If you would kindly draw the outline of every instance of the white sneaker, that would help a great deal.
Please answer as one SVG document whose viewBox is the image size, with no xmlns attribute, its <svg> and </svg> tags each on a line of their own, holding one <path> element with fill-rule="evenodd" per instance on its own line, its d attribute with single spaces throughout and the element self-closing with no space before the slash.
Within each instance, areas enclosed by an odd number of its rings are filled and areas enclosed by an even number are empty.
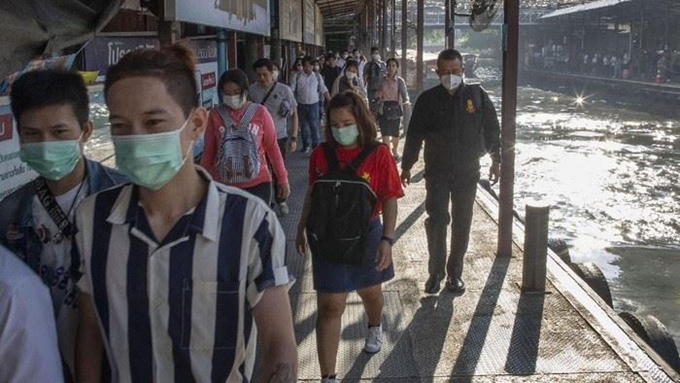
<svg viewBox="0 0 680 383">
<path fill-rule="evenodd" d="M 365 344 L 364 351 L 368 353 L 376 353 L 381 350 L 381 347 L 383 342 L 383 338 L 382 325 L 379 326 L 369 327 L 367 333 L 365 340 Z"/>
<path fill-rule="evenodd" d="M 278 205 L 281 216 L 284 216 L 288 214 L 289 212 L 289 208 L 286 202 L 282 202 L 278 204 Z"/>
</svg>

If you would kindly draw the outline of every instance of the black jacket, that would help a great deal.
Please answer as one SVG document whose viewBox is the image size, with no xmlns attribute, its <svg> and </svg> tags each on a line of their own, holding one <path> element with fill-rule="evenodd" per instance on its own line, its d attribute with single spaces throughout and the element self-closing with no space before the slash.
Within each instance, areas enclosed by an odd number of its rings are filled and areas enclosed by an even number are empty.
<svg viewBox="0 0 680 383">
<path fill-rule="evenodd" d="M 495 161 L 500 161 L 500 128 L 495 108 L 488 95 L 478 84 L 471 85 L 463 83 L 452 96 L 441 84 L 424 92 L 416 100 L 410 121 L 402 159 L 402 169 L 409 171 L 418 159 L 420 150 L 424 141 L 425 176 L 439 178 L 453 178 L 479 171 L 479 158 L 488 152 Z"/>
</svg>

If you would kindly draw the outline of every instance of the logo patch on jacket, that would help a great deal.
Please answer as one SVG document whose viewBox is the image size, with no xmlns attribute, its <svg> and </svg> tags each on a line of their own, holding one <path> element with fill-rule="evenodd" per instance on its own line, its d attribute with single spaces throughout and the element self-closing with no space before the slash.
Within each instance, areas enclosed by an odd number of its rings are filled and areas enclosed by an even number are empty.
<svg viewBox="0 0 680 383">
<path fill-rule="evenodd" d="M 468 99 L 466 103 L 466 110 L 468 114 L 472 114 L 475 113 L 475 108 L 474 103 L 472 99 Z"/>
</svg>

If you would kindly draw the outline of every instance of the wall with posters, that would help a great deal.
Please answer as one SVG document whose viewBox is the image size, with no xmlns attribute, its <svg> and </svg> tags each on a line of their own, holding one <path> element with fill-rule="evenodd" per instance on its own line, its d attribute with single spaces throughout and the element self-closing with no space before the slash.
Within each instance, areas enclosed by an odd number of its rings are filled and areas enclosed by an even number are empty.
<svg viewBox="0 0 680 383">
<path fill-rule="evenodd" d="M 211 26 L 268 36 L 270 35 L 270 19 L 269 0 L 166 0 L 166 19 L 171 20 Z"/>
<path fill-rule="evenodd" d="M 19 143 L 18 134 L 12 114 L 10 109 L 8 97 L 0 97 L 0 200 L 24 184 L 38 175 L 24 163 L 20 160 L 19 153 Z"/>
<path fill-rule="evenodd" d="M 137 36 L 135 37 L 97 37 L 90 41 L 83 51 L 85 63 L 84 67 L 86 71 L 92 71 L 99 70 L 102 79 L 108 68 L 116 63 L 127 53 L 133 50 L 147 48 L 160 48 L 160 43 L 158 37 L 152 36 Z"/>
<path fill-rule="evenodd" d="M 315 35 L 315 5 L 314 0 L 303 0 L 303 42 L 306 44 L 316 44 Z"/>
<path fill-rule="evenodd" d="M 325 44 L 323 30 L 323 16 L 321 11 L 318 5 L 315 5 L 315 44 L 318 46 L 324 46 Z"/>
<path fill-rule="evenodd" d="M 283 40 L 287 40 L 297 42 L 302 42 L 303 31 L 302 8 L 302 4 L 300 0 L 279 0 L 279 20 L 280 38 Z"/>
<path fill-rule="evenodd" d="M 212 40 L 190 40 L 186 43 L 195 53 L 197 61 L 196 71 L 195 71 L 200 103 L 203 107 L 210 108 L 214 105 L 219 103 L 217 86 L 218 80 L 217 49 L 216 41 Z"/>
</svg>

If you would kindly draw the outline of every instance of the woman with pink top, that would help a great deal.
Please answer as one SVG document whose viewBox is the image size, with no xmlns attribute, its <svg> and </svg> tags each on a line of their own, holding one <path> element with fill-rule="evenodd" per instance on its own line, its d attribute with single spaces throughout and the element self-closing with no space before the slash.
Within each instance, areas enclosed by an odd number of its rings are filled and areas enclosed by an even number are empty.
<svg viewBox="0 0 680 383">
<path fill-rule="evenodd" d="M 205 145 L 200 164 L 211 174 L 214 179 L 227 185 L 239 188 L 259 197 L 269 205 L 272 199 L 272 177 L 267 165 L 267 157 L 271 163 L 277 180 L 277 198 L 285 200 L 290 193 L 287 173 L 277 141 L 275 127 L 271 116 L 265 107 L 247 100 L 248 79 L 245 73 L 239 69 L 226 71 L 221 77 L 218 84 L 223 100 L 223 104 L 211 110 L 205 134 Z"/>
</svg>

